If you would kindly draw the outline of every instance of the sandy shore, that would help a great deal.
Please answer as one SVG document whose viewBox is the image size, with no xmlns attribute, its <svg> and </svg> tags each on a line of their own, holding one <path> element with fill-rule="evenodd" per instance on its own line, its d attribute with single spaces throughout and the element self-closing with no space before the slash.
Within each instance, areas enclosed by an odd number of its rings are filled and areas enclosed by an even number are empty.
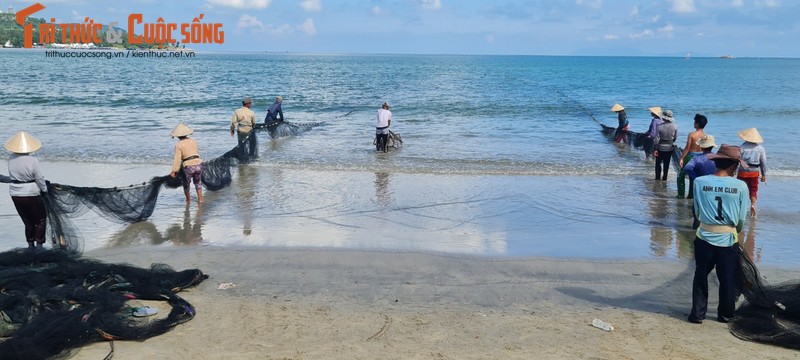
<svg viewBox="0 0 800 360">
<path fill-rule="evenodd" d="M 711 296 L 709 319 L 699 326 L 684 321 L 690 304 L 690 286 L 693 267 L 689 262 L 663 261 L 610 261 L 548 258 L 494 259 L 431 254 L 357 251 L 195 247 L 136 247 L 96 250 L 85 255 L 109 262 L 125 262 L 140 266 L 166 262 L 178 270 L 198 267 L 211 277 L 197 287 L 180 294 L 197 308 L 197 317 L 166 334 L 140 342 L 115 341 L 115 358 L 232 359 L 559 359 L 638 359 L 797 358 L 796 351 L 739 340 L 729 333 L 726 325 L 715 321 L 716 295 Z M 75 359 L 100 359 L 110 351 L 109 343 L 98 343 L 80 350 Z M 763 273 L 773 282 L 798 277 L 798 272 L 766 269 Z M 609 333 L 591 326 L 594 317 L 611 323 L 616 329 Z M 236 283 L 234 288 L 218 289 L 219 283 Z"/>
</svg>

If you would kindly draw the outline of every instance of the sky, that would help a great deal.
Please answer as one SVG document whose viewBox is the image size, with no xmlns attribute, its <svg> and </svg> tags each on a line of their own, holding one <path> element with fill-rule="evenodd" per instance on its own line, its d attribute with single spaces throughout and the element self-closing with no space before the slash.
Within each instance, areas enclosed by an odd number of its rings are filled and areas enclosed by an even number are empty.
<svg viewBox="0 0 800 360">
<path fill-rule="evenodd" d="M 48 19 L 55 17 L 57 23 L 82 23 L 87 16 L 103 25 L 115 20 L 124 27 L 130 13 L 141 13 L 145 23 L 155 23 L 159 16 L 172 23 L 188 23 L 203 13 L 203 23 L 221 23 L 225 41 L 221 44 L 190 44 L 190 48 L 206 51 L 228 51 L 334 53 L 447 54 L 674 56 L 800 57 L 800 47 L 794 39 L 800 38 L 800 0 L 515 0 L 174 0 L 91 1 L 87 0 L 39 0 L 46 8 L 33 16 Z M 17 11 L 37 1 L 0 0 L 0 8 L 5 12 L 10 4 Z"/>
</svg>

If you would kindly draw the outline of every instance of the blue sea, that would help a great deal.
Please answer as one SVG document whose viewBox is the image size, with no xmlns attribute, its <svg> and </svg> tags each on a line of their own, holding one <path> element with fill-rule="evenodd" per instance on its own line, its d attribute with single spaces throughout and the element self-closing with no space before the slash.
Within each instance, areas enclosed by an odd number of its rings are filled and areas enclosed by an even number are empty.
<svg viewBox="0 0 800 360">
<path fill-rule="evenodd" d="M 260 137 L 259 162 L 235 175 L 234 188 L 212 195 L 200 216 L 193 207 L 184 211 L 181 191 L 164 192 L 151 222 L 165 244 L 173 243 L 166 234 L 172 225 L 199 221 L 205 244 L 389 249 L 497 256 L 605 257 L 687 259 L 691 257 L 690 203 L 676 199 L 674 170 L 666 184 L 653 181 L 653 165 L 640 150 L 612 143 L 601 134 L 599 123 L 615 126 L 614 102 L 625 105 L 632 131 L 644 132 L 650 122 L 648 107 L 657 106 L 674 111 L 682 146 L 696 112 L 708 116 L 706 132 L 715 136 L 717 143 L 741 144 L 736 131 L 755 126 L 763 136 L 768 156 L 768 182 L 759 193 L 759 216 L 750 225 L 751 252 L 759 263 L 800 266 L 798 192 L 800 165 L 794 147 L 800 137 L 800 59 L 627 57 L 276 54 L 272 53 L 195 53 L 194 58 L 48 58 L 44 50 L 0 49 L 0 134 L 5 140 L 21 129 L 29 131 L 45 144 L 37 155 L 42 162 L 115 169 L 114 173 L 62 174 L 45 171 L 47 177 L 67 179 L 75 186 L 121 186 L 168 173 L 174 142 L 167 134 L 181 120 L 191 126 L 206 160 L 222 154 L 235 144 L 228 131 L 230 117 L 245 96 L 253 98 L 256 115 L 261 120 L 276 95 L 283 96 L 285 120 L 297 123 L 324 122 L 299 136 L 272 140 Z M 403 136 L 404 148 L 377 155 L 372 144 L 376 109 L 385 101 L 392 105 L 392 129 Z M 7 196 L 0 203 L 2 248 L 21 246 L 21 224 Z M 109 246 L 128 226 L 89 220 L 86 226 L 107 229 L 92 231 L 86 248 Z M 235 235 L 226 235 L 223 228 L 241 221 L 240 212 L 256 213 Z M 224 194 L 244 189 L 252 192 L 249 205 Z M 164 169 L 152 175 L 150 168 Z"/>
</svg>

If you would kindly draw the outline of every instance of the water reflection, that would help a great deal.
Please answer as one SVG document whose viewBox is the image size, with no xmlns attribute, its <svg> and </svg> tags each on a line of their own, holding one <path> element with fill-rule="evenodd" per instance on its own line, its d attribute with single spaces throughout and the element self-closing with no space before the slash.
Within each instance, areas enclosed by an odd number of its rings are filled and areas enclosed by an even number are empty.
<svg viewBox="0 0 800 360">
<path fill-rule="evenodd" d="M 166 231 L 166 238 L 168 239 L 177 245 L 194 245 L 202 242 L 203 212 L 203 207 L 199 206 L 195 213 L 194 221 L 192 223 L 190 208 L 191 207 L 187 204 L 185 208 L 183 222 L 180 224 L 172 224 Z"/>
<path fill-rule="evenodd" d="M 392 202 L 392 198 L 391 193 L 389 190 L 389 173 L 385 172 L 376 172 L 375 175 L 375 181 L 374 181 L 376 193 L 376 198 L 379 205 L 385 207 L 389 206 Z"/>
<path fill-rule="evenodd" d="M 140 221 L 126 226 L 122 229 L 113 235 L 109 241 L 109 246 L 114 247 L 126 247 L 134 245 L 158 245 L 164 243 L 166 240 L 151 221 Z"/>
<path fill-rule="evenodd" d="M 126 226 L 112 236 L 109 242 L 109 246 L 116 247 L 125 247 L 135 245 L 159 245 L 169 241 L 176 245 L 194 245 L 202 242 L 203 215 L 203 207 L 201 206 L 196 208 L 194 219 L 191 216 L 191 204 L 185 206 L 182 222 L 170 225 L 163 234 L 159 232 L 155 225 L 149 221 L 143 221 L 130 224 Z"/>
<path fill-rule="evenodd" d="M 650 248 L 651 254 L 660 257 L 666 256 L 674 240 L 674 230 L 666 225 L 669 213 L 669 204 L 668 200 L 665 196 L 665 191 L 667 187 L 665 182 L 656 180 L 652 183 L 651 192 L 647 204 L 648 213 L 652 226 L 650 230 Z"/>
<path fill-rule="evenodd" d="M 255 189 L 258 184 L 259 174 L 258 169 L 252 166 L 244 165 L 238 167 L 238 174 L 234 194 L 239 211 L 238 214 L 242 221 L 242 233 L 248 236 L 252 234 L 252 222 L 253 218 L 252 213 L 255 207 L 255 200 L 256 194 Z"/>
<path fill-rule="evenodd" d="M 760 262 L 762 257 L 762 253 L 761 248 L 756 249 L 755 243 L 757 222 L 757 218 L 753 217 L 749 217 L 747 226 L 746 233 L 739 235 L 740 243 L 743 249 L 754 263 Z M 740 235 L 746 235 L 743 237 Z"/>
</svg>

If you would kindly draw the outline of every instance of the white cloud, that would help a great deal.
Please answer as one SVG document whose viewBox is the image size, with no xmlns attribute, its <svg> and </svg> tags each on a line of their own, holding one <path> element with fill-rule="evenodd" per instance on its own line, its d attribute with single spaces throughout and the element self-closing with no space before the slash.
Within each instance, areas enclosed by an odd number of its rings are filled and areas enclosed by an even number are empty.
<svg viewBox="0 0 800 360">
<path fill-rule="evenodd" d="M 277 27 L 270 26 L 270 33 L 275 35 L 292 34 L 295 32 L 294 28 L 288 25 L 289 24 L 285 24 Z"/>
<path fill-rule="evenodd" d="M 596 9 L 600 9 L 603 5 L 603 1 L 601 0 L 576 0 L 576 4 L 579 5 L 584 5 L 588 7 Z"/>
<path fill-rule="evenodd" d="M 698 37 L 704 37 L 704 33 L 702 32 L 700 32 L 695 35 Z"/>
<path fill-rule="evenodd" d="M 302 8 L 307 12 L 320 12 L 322 9 L 322 5 L 321 0 L 304 0 L 300 2 L 301 9 Z"/>
<path fill-rule="evenodd" d="M 317 33 L 317 31 L 314 24 L 313 19 L 309 18 L 308 17 L 299 27 L 299 29 L 305 33 L 305 34 L 313 36 Z"/>
<path fill-rule="evenodd" d="M 696 9 L 694 4 L 694 0 L 669 0 L 672 4 L 672 11 L 679 13 L 692 13 L 696 11 Z"/>
<path fill-rule="evenodd" d="M 654 23 L 658 22 L 659 21 L 661 16 L 659 15 L 654 15 L 656 16 L 652 17 L 651 21 Z"/>
<path fill-rule="evenodd" d="M 437 10 L 441 8 L 441 0 L 417 0 L 418 4 L 424 9 L 431 10 Z"/>
<path fill-rule="evenodd" d="M 384 12 L 383 11 L 380 6 L 374 6 L 371 11 L 373 15 L 380 15 Z"/>
<path fill-rule="evenodd" d="M 659 32 L 666 33 L 672 33 L 674 29 L 671 23 L 667 23 L 666 25 L 658 29 Z"/>
<path fill-rule="evenodd" d="M 756 1 L 756 5 L 766 7 L 772 7 L 770 8 L 780 7 L 780 1 L 778 0 L 758 0 L 760 1 Z"/>
<path fill-rule="evenodd" d="M 485 41 L 488 43 L 494 43 L 495 39 L 494 35 L 490 34 L 485 36 Z"/>
<path fill-rule="evenodd" d="M 732 6 L 735 7 L 742 7 L 744 5 L 743 0 L 732 0 L 731 3 Z"/>
<path fill-rule="evenodd" d="M 208 0 L 208 4 L 244 9 L 262 9 L 267 8 L 270 4 L 272 0 Z"/>
<path fill-rule="evenodd" d="M 638 17 L 639 15 L 639 9 L 636 5 L 631 9 L 630 16 L 634 17 Z"/>
<path fill-rule="evenodd" d="M 619 36 L 611 34 L 607 34 L 603 36 L 604 41 L 605 40 L 615 40 L 619 39 Z"/>
<path fill-rule="evenodd" d="M 265 25 L 255 17 L 250 15 L 242 15 L 239 19 L 237 25 L 237 29 L 248 29 L 250 28 L 258 30 L 263 30 Z"/>
<path fill-rule="evenodd" d="M 646 29 L 642 31 L 642 32 L 634 34 L 629 34 L 630 38 L 635 40 L 650 37 L 654 36 L 653 35 L 653 31 L 648 29 Z"/>
</svg>

